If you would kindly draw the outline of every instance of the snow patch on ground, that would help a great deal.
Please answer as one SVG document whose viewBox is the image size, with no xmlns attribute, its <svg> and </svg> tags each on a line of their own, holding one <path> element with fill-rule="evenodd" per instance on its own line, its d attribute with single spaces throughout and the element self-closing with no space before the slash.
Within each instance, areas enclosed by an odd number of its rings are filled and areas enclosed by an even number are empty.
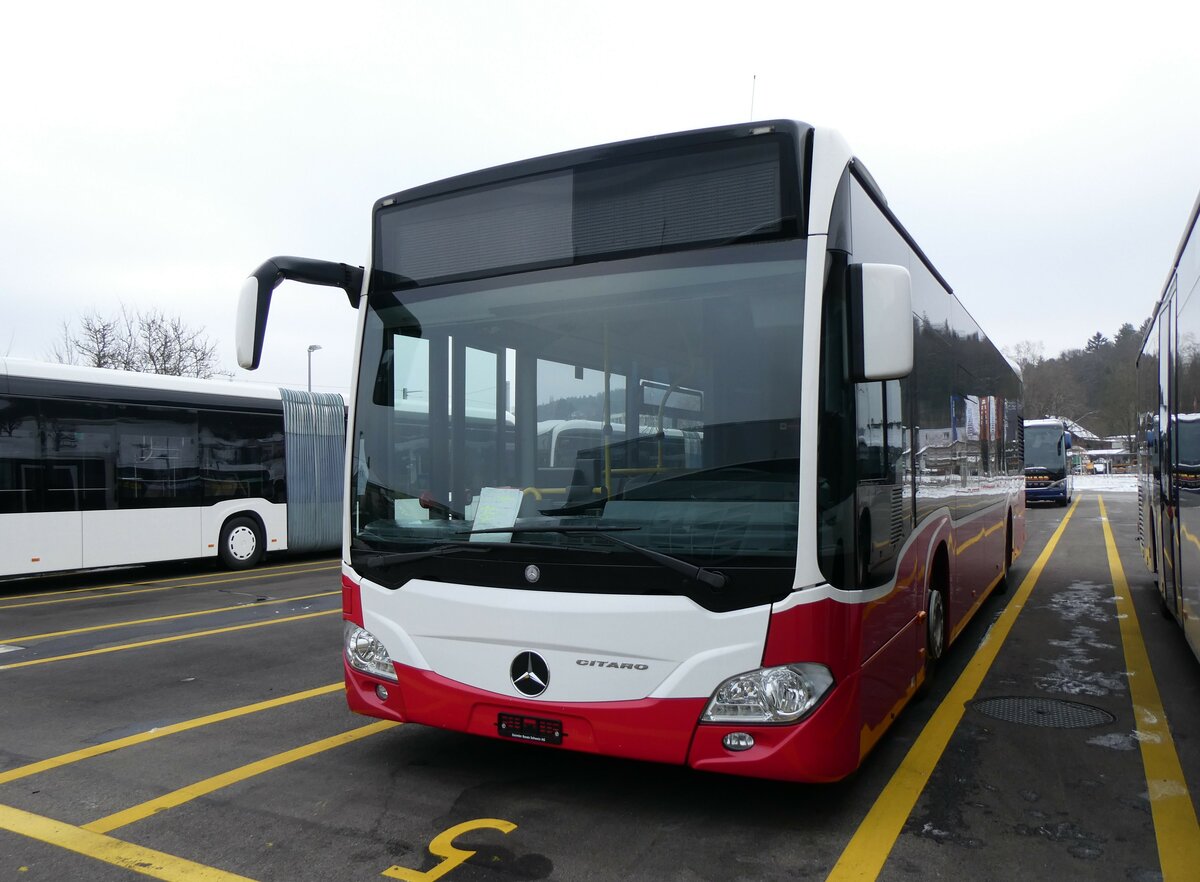
<svg viewBox="0 0 1200 882">
<path fill-rule="evenodd" d="M 1082 475 L 1073 477 L 1073 487 L 1076 492 L 1124 492 L 1137 493 L 1137 475 L 1113 475 L 1105 474 L 1103 475 Z"/>
</svg>

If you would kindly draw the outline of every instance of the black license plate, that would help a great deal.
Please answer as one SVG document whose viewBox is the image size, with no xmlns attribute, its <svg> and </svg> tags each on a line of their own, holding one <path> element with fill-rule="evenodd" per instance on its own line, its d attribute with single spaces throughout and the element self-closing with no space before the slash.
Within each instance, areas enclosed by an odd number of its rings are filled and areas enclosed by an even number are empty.
<svg viewBox="0 0 1200 882">
<path fill-rule="evenodd" d="M 561 721 L 520 715 L 499 713 L 497 724 L 497 731 L 500 736 L 520 740 L 557 745 L 563 743 L 563 727 Z"/>
</svg>

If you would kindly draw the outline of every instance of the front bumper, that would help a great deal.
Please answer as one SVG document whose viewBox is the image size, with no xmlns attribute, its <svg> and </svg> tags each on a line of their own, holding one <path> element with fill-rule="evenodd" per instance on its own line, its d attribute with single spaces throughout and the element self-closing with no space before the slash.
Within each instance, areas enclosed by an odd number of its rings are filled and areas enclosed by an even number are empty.
<svg viewBox="0 0 1200 882">
<path fill-rule="evenodd" d="M 856 699 L 857 674 L 834 687 L 814 711 L 798 723 L 783 725 L 755 725 L 699 724 L 708 698 L 654 699 L 612 702 L 560 703 L 518 699 L 465 686 L 426 670 L 397 666 L 398 682 L 380 680 L 345 666 L 347 698 L 350 710 L 367 716 L 438 727 L 492 738 L 510 740 L 498 731 L 499 715 L 507 714 L 562 722 L 562 745 L 536 745 L 632 759 L 690 766 L 699 770 L 779 780 L 825 782 L 842 779 L 859 765 L 861 752 Z M 745 751 L 729 751 L 721 741 L 731 732 L 746 732 L 754 737 L 754 746 Z M 378 696 L 375 686 L 382 684 L 387 690 L 386 701 Z"/>
</svg>

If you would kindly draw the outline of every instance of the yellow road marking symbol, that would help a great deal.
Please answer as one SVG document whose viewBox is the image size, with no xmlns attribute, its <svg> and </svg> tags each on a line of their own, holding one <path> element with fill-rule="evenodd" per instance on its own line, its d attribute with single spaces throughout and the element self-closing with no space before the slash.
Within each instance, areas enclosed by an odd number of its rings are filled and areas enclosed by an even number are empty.
<svg viewBox="0 0 1200 882">
<path fill-rule="evenodd" d="M 505 834 L 510 833 L 517 825 L 506 820 L 486 818 L 463 822 L 443 832 L 433 839 L 429 846 L 430 853 L 436 857 L 442 858 L 441 862 L 425 872 L 398 866 L 393 866 L 383 871 L 381 875 L 407 882 L 435 882 L 474 856 L 477 852 L 458 848 L 453 845 L 453 840 L 466 832 L 481 829 L 495 829 Z"/>
</svg>

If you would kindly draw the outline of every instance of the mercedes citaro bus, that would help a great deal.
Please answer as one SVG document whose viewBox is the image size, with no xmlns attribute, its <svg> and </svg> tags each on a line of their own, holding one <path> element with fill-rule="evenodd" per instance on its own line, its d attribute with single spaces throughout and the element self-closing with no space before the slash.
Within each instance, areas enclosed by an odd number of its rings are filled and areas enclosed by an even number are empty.
<svg viewBox="0 0 1200 882">
<path fill-rule="evenodd" d="M 837 134 L 797 122 L 767 121 L 608 144 L 491 168 L 389 195 L 374 204 L 370 267 L 275 257 L 246 280 L 239 305 L 239 361 L 250 368 L 259 360 L 271 292 L 283 278 L 340 287 L 358 311 L 357 379 L 352 403 L 343 554 L 344 656 L 348 703 L 358 713 L 561 749 L 688 765 L 697 769 L 786 780 L 830 781 L 850 774 L 932 673 L 945 650 L 1005 576 L 1024 539 L 1020 380 L 896 217 L 874 180 Z M 570 456 L 539 457 L 539 426 L 573 418 L 598 424 Z M 490 414 L 490 442 L 482 443 L 480 412 Z"/>
</svg>

